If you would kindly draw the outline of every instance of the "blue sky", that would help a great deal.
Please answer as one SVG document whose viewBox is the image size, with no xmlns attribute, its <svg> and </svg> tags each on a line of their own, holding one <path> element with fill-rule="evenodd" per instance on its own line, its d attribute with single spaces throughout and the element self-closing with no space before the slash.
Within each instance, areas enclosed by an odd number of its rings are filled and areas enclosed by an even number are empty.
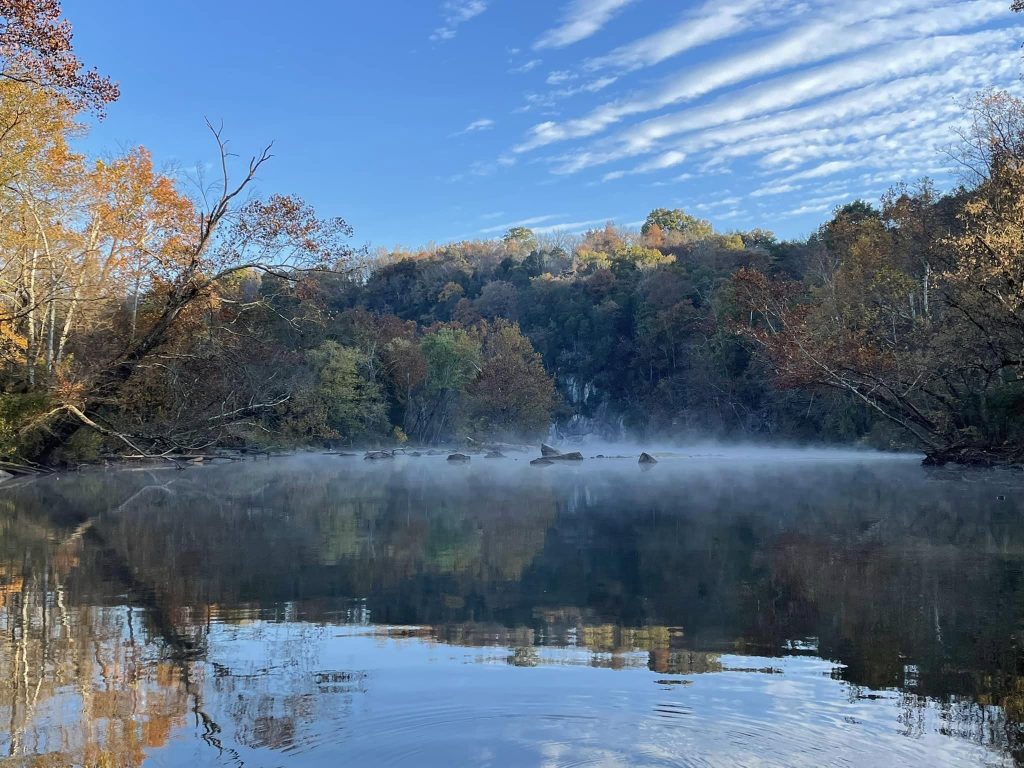
<svg viewBox="0 0 1024 768">
<path fill-rule="evenodd" d="M 288 6 L 257 0 L 146 2 L 135 0 L 63 0 L 81 57 L 121 83 L 123 96 L 85 141 L 93 152 L 111 152 L 140 143 L 151 149 L 158 163 L 189 170 L 215 158 L 203 118 L 223 122 L 233 150 L 246 156 L 273 139 L 275 158 L 260 176 L 259 191 L 300 193 L 325 215 L 342 215 L 356 228 L 356 242 L 390 246 L 498 236 L 510 225 L 525 224 L 540 232 L 577 231 L 609 221 L 635 227 L 653 207 L 681 207 L 724 230 L 766 227 L 785 237 L 809 233 L 839 203 L 859 197 L 875 200 L 892 182 L 929 175 L 948 187 L 955 179 L 942 149 L 953 143 L 964 100 L 986 86 L 1019 89 L 1024 16 L 1008 11 L 1009 0 L 457 0 L 304 0 Z"/>
</svg>

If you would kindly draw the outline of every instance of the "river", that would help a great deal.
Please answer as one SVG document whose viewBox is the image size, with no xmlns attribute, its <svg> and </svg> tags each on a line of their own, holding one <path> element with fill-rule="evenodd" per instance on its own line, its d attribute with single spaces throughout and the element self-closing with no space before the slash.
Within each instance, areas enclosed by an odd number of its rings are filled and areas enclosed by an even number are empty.
<svg viewBox="0 0 1024 768">
<path fill-rule="evenodd" d="M 1024 476 L 1000 470 L 925 469 L 912 457 L 850 452 L 711 449 L 668 455 L 647 468 L 629 457 L 536 468 L 523 456 L 452 464 L 439 455 L 374 461 L 317 454 L 190 467 L 69 473 L 0 488 L 0 766 L 117 766 L 453 766 L 1012 765 L 1024 759 Z"/>
</svg>

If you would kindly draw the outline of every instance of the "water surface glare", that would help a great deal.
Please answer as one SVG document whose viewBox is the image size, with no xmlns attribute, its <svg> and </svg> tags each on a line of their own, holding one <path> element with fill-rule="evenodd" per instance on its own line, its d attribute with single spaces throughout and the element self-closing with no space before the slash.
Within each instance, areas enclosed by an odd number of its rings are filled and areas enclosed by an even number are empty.
<svg viewBox="0 0 1024 768">
<path fill-rule="evenodd" d="M 1007 471 L 923 470 L 914 457 L 835 452 L 704 449 L 663 451 L 658 464 L 644 468 L 631 459 L 589 459 L 578 465 L 530 467 L 526 455 L 451 464 L 439 455 L 364 462 L 361 457 L 307 455 L 188 468 L 76 473 L 0 488 L 0 766 L 412 766 L 1012 765 L 1024 761 L 1024 477 Z"/>
</svg>

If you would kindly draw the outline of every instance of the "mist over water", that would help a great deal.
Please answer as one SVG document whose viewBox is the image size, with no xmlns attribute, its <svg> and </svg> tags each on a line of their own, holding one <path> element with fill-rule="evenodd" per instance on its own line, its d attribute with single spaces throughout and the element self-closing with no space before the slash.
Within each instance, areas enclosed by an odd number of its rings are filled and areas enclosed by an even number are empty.
<svg viewBox="0 0 1024 768">
<path fill-rule="evenodd" d="M 12 724 L 0 747 L 16 761 L 35 753 L 78 764 L 159 765 L 639 765 L 1012 764 L 1021 757 L 1021 623 L 1024 619 L 1024 479 L 1012 472 L 923 469 L 917 456 L 858 451 L 591 443 L 560 446 L 584 452 L 585 461 L 532 467 L 533 451 L 455 464 L 442 455 L 379 460 L 312 454 L 199 467 L 71 474 L 3 490 L 0 513 L 0 722 Z M 659 457 L 655 465 L 637 465 L 641 448 Z"/>
</svg>

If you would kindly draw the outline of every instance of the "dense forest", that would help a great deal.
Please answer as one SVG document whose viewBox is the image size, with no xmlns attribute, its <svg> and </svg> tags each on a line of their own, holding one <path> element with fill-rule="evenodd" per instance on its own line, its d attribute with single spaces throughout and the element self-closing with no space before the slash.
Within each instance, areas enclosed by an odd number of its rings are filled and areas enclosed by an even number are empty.
<svg viewBox="0 0 1024 768">
<path fill-rule="evenodd" d="M 238 168 L 222 126 L 209 125 L 218 174 L 189 186 L 179 174 L 161 172 L 143 147 L 99 160 L 75 151 L 84 122 L 119 96 L 117 85 L 78 62 L 57 0 L 0 0 L 0 454 L 13 466 L 81 461 L 118 453 L 136 455 L 204 450 L 212 446 L 438 443 L 474 436 L 526 439 L 549 433 L 683 438 L 704 437 L 921 447 L 934 462 L 1020 462 L 1024 448 L 1024 101 L 1004 92 L 985 92 L 963 108 L 964 131 L 953 153 L 963 184 L 945 193 L 928 180 L 895 186 L 878 204 L 852 200 L 804 241 L 779 241 L 770 231 L 722 232 L 680 210 L 654 209 L 639 232 L 608 226 L 576 236 L 541 237 L 515 227 L 498 240 L 462 242 L 414 250 L 369 252 L 351 247 L 352 228 L 342 219 L 321 217 L 298 196 L 250 194 L 251 183 L 271 154 L 266 149 Z"/>
</svg>

